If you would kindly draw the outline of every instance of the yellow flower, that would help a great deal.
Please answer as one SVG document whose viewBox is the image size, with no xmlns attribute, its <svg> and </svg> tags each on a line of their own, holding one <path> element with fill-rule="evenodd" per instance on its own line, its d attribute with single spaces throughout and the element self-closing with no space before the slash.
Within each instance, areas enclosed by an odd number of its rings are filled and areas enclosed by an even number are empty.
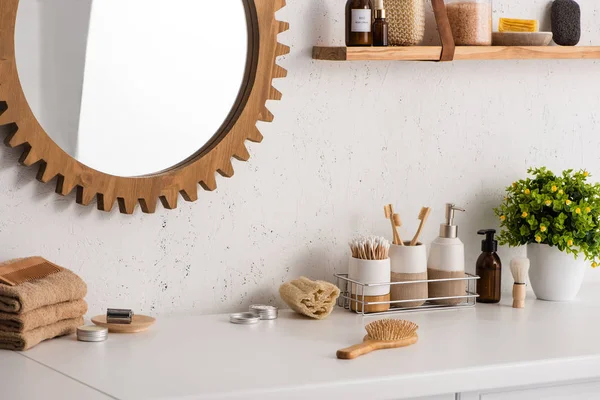
<svg viewBox="0 0 600 400">
<path fill-rule="evenodd" d="M 555 186 L 552 186 L 552 192 L 556 192 L 558 190 L 557 186 L 553 185 Z"/>
<path fill-rule="evenodd" d="M 500 216 L 500 220 L 503 221 L 507 220 L 506 219 L 506 217 L 507 216 L 504 215 Z"/>
<path fill-rule="evenodd" d="M 537 235 L 535 238 L 535 239 L 539 244 L 542 240 L 541 236 Z"/>
<path fill-rule="evenodd" d="M 585 209 L 586 213 L 590 213 L 591 212 L 591 208 L 590 207 L 586 207 Z"/>
<path fill-rule="evenodd" d="M 566 200 L 565 203 L 567 206 L 571 204 L 572 202 L 570 200 Z"/>
<path fill-rule="evenodd" d="M 569 246 L 573 246 L 573 240 L 569 239 L 567 242 L 568 247 Z"/>
<path fill-rule="evenodd" d="M 547 229 L 546 226 L 542 225 L 540 226 L 540 230 L 543 234 L 544 231 L 545 233 Z"/>
<path fill-rule="evenodd" d="M 515 182 L 513 182 L 512 185 L 513 188 L 516 188 L 517 187 L 517 183 Z"/>
<path fill-rule="evenodd" d="M 561 195 L 565 192 L 561 189 L 562 190 L 559 190 L 558 194 Z"/>
<path fill-rule="evenodd" d="M 523 218 L 525 218 L 529 215 L 528 214 L 527 212 L 523 212 L 522 215 Z"/>
<path fill-rule="evenodd" d="M 583 173 L 584 177 L 588 177 L 589 176 L 589 172 L 588 171 L 584 171 Z"/>
<path fill-rule="evenodd" d="M 531 193 L 529 189 L 525 189 L 524 192 L 527 196 L 528 195 Z"/>
<path fill-rule="evenodd" d="M 597 268 L 598 266 L 599 265 L 595 262 L 593 262 L 592 265 L 593 268 Z"/>
<path fill-rule="evenodd" d="M 552 201 L 550 200 L 546 200 L 545 204 L 546 206 L 550 206 L 552 205 Z"/>
<path fill-rule="evenodd" d="M 577 213 L 575 214 L 581 214 L 581 209 L 580 208 L 576 208 L 575 212 Z"/>
</svg>

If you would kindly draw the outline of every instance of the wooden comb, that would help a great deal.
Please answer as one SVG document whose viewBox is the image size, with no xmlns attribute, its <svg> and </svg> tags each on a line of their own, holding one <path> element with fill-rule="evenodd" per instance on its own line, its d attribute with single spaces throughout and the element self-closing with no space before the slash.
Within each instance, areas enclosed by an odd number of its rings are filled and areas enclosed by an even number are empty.
<svg viewBox="0 0 600 400">
<path fill-rule="evenodd" d="M 25 282 L 27 282 L 43 278 L 55 273 L 60 272 L 62 268 L 54 264 L 53 264 L 41 257 L 28 257 L 30 258 L 16 259 L 0 264 L 0 283 L 1 283 L 11 286 L 15 286 Z"/>
</svg>

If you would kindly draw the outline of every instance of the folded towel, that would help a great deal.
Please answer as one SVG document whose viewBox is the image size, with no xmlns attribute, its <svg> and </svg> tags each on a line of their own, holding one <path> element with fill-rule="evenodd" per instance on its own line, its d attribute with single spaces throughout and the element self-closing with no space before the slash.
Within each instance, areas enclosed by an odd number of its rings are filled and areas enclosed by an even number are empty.
<svg viewBox="0 0 600 400">
<path fill-rule="evenodd" d="M 74 333 L 76 329 L 84 324 L 83 316 L 78 318 L 68 319 L 21 333 L 9 332 L 0 331 L 0 349 L 19 351 L 27 350 L 35 346 L 45 340 Z"/>
<path fill-rule="evenodd" d="M 315 319 L 325 319 L 332 311 L 336 301 L 340 294 L 340 291 L 338 287 L 330 283 L 322 281 L 312 281 L 304 276 L 298 279 L 284 284 L 280 287 L 279 292 L 282 299 L 296 312 Z"/>
<path fill-rule="evenodd" d="M 77 275 L 66 269 L 64 269 L 59 272 L 40 279 L 22 283 L 16 286 L 11 286 L 0 284 L 0 312 L 22 314 L 40 307 L 76 300 L 84 298 L 87 293 L 87 286 Z"/>
<path fill-rule="evenodd" d="M 83 300 L 76 300 L 42 307 L 36 309 L 22 314 L 4 313 L 0 312 L 0 331 L 11 332 L 23 332 L 32 330 L 44 326 L 49 325 L 67 319 L 78 318 L 86 314 L 88 308 L 87 303 Z"/>
</svg>

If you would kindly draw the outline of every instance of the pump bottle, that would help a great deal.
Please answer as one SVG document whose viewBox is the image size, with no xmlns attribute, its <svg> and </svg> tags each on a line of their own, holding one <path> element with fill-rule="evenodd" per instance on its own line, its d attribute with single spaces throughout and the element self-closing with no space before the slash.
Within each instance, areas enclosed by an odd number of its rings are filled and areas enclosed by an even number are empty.
<svg viewBox="0 0 600 400">
<path fill-rule="evenodd" d="M 492 229 L 478 231 L 478 235 L 484 235 L 487 237 L 481 243 L 482 254 L 479 257 L 476 264 L 476 273 L 480 278 L 477 282 L 477 292 L 479 295 L 476 302 L 487 303 L 498 303 L 501 299 L 501 261 L 497 253 L 498 242 L 494 237 L 496 231 Z"/>
<path fill-rule="evenodd" d="M 446 203 L 445 222 L 440 225 L 440 232 L 439 237 L 432 241 L 428 263 L 428 279 L 437 279 L 464 278 L 465 274 L 465 255 L 463 242 L 458 237 L 458 226 L 454 224 L 455 212 L 458 211 L 464 212 L 465 210 L 454 205 L 455 204 Z M 447 282 L 435 282 L 429 283 L 429 294 L 430 298 L 438 297 L 465 296 L 465 286 L 464 281 L 449 281 Z M 452 305 L 460 304 L 465 299 L 445 299 L 430 301 L 435 304 Z"/>
</svg>

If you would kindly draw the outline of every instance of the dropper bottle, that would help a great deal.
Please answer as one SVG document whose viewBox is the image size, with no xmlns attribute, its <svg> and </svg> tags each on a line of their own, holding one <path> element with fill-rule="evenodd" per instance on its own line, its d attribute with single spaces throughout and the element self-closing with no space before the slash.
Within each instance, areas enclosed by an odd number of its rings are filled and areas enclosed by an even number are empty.
<svg viewBox="0 0 600 400">
<path fill-rule="evenodd" d="M 388 32 L 389 28 L 388 23 L 386 20 L 386 10 L 384 9 L 384 5 L 383 0 L 376 0 L 375 5 L 375 14 L 374 12 L 375 19 L 373 23 L 373 46 L 377 46 L 382 47 L 388 46 Z"/>
</svg>

